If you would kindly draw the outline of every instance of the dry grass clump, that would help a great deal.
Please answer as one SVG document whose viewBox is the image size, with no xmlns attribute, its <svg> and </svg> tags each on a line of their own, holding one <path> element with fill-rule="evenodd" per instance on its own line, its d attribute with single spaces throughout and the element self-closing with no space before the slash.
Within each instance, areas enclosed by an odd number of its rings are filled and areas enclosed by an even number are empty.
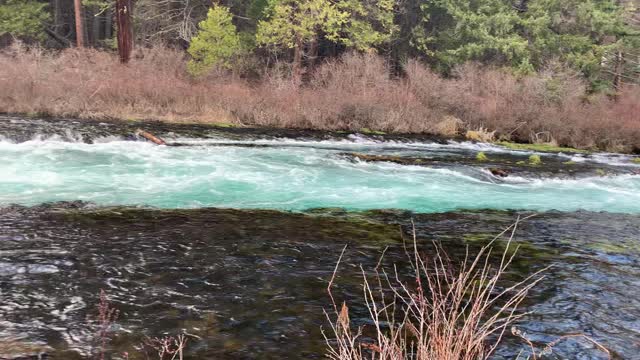
<svg viewBox="0 0 640 360">
<path fill-rule="evenodd" d="M 432 133 L 448 136 L 454 136 L 481 129 L 497 138 L 514 141 L 556 143 L 562 146 L 629 151 L 640 148 L 640 88 L 628 87 L 614 100 L 603 95 L 586 96 L 586 87 L 580 77 L 557 66 L 537 75 L 519 77 L 507 71 L 470 64 L 459 67 L 452 78 L 442 78 L 417 61 L 409 61 L 405 67 L 406 77 L 394 78 L 384 58 L 375 55 L 350 53 L 318 65 L 302 86 L 292 81 L 290 67 L 284 64 L 276 64 L 260 74 L 258 79 L 248 80 L 238 74 L 216 71 L 196 80 L 187 74 L 185 53 L 163 48 L 139 49 L 134 59 L 126 66 L 119 64 L 115 54 L 102 51 L 69 49 L 59 52 L 50 52 L 16 45 L 0 55 L 0 112 L 30 113 L 67 117 L 135 119 L 154 119 L 167 121 L 224 123 L 281 127 L 357 131 L 364 128 L 388 132 Z M 477 140 L 492 140 L 480 135 Z"/>
<path fill-rule="evenodd" d="M 518 221 L 479 250 L 475 258 L 467 251 L 466 256 L 460 264 L 454 264 L 437 243 L 432 257 L 420 255 L 414 229 L 413 248 L 405 250 L 413 272 L 407 277 L 401 275 L 396 267 L 389 271 L 381 267 L 382 258 L 374 270 L 369 273 L 362 269 L 364 302 L 368 311 L 367 326 L 353 326 L 347 304 L 337 305 L 332 292 L 332 288 L 344 250 L 341 255 L 328 288 L 333 308 L 331 314 L 327 314 L 331 328 L 330 335 L 325 334 L 327 345 L 327 357 L 336 360 L 360 360 L 364 359 L 381 360 L 469 360 L 488 359 L 494 353 L 508 329 L 516 336 L 521 338 L 530 349 L 527 355 L 523 350 L 517 358 L 535 359 L 552 352 L 554 345 L 563 340 L 573 338 L 585 339 L 609 356 L 608 350 L 594 340 L 582 334 L 573 334 L 564 336 L 538 350 L 526 336 L 512 325 L 527 314 L 517 309 L 527 296 L 529 290 L 542 280 L 545 269 L 539 270 L 519 282 L 504 286 L 503 278 L 517 253 L 512 244 Z M 491 265 L 490 260 L 493 244 L 508 231 L 510 235 L 496 267 Z"/>
<path fill-rule="evenodd" d="M 441 248 L 437 246 L 432 258 L 420 255 L 414 231 L 413 248 L 407 252 L 413 271 L 409 279 L 404 279 L 395 268 L 389 273 L 384 269 L 376 268 L 370 277 L 362 269 L 364 296 L 372 326 L 353 328 L 349 316 L 349 307 L 345 304 L 338 308 L 331 293 L 332 282 L 328 285 L 335 312 L 331 319 L 332 338 L 327 340 L 329 357 L 336 360 L 357 359 L 474 360 L 487 358 L 494 352 L 509 326 L 526 314 L 517 309 L 526 296 L 529 290 L 543 278 L 540 271 L 513 285 L 501 287 L 500 281 L 514 258 L 515 250 L 509 254 L 513 231 L 497 268 L 491 267 L 489 259 L 492 246 L 499 236 L 482 248 L 474 258 L 468 254 L 457 271 L 453 271 L 453 265 Z M 515 225 L 505 231 L 515 230 Z M 364 336 L 373 340 L 367 341 Z"/>
<path fill-rule="evenodd" d="M 465 135 L 466 139 L 475 141 L 484 142 L 491 142 L 495 141 L 495 135 L 496 131 L 488 131 L 488 130 L 484 128 L 480 128 L 476 130 L 467 130 L 467 131 Z"/>
<path fill-rule="evenodd" d="M 26 49 L 17 45 L 10 53 L 0 54 L 0 81 L 7 86 L 0 86 L 0 111 L 88 118 L 155 119 L 174 121 L 227 121 L 230 117 L 217 104 L 208 102 L 208 98 L 217 96 L 211 91 L 222 92 L 226 91 L 226 84 L 219 84 L 214 88 L 193 82 L 186 76 L 184 56 L 180 52 L 167 49 L 140 49 L 137 59 L 127 66 L 120 65 L 115 54 L 91 49 L 69 49 L 58 53 L 44 51 L 36 48 Z"/>
<path fill-rule="evenodd" d="M 464 122 L 457 118 L 449 115 L 446 115 L 440 122 L 436 123 L 430 131 L 433 133 L 438 134 L 444 136 L 454 137 L 458 135 L 464 127 Z"/>
</svg>

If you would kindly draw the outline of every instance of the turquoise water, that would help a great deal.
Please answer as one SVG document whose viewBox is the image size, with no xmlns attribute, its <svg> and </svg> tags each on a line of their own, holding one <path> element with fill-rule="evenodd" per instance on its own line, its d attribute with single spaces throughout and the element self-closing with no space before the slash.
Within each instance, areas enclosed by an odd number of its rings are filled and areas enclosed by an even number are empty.
<svg viewBox="0 0 640 360">
<path fill-rule="evenodd" d="M 351 160 L 339 154 L 345 151 L 374 151 L 382 145 L 360 144 L 356 142 L 252 141 L 239 142 L 237 146 L 198 146 L 170 147 L 113 139 L 94 144 L 58 141 L 50 139 L 16 143 L 0 140 L 0 205 L 15 204 L 32 205 L 50 201 L 81 200 L 104 205 L 145 205 L 163 208 L 225 207 L 232 208 L 264 208 L 296 211 L 321 207 L 339 207 L 357 210 L 388 208 L 406 209 L 418 212 L 441 212 L 458 209 L 513 209 L 573 211 L 577 210 L 640 213 L 640 176 L 628 175 L 566 179 L 516 177 L 499 180 L 476 168 L 461 165 L 442 168 L 419 167 L 386 163 L 367 163 Z M 388 144 L 395 152 L 428 155 L 430 151 L 458 151 L 455 145 L 440 148 L 432 144 L 407 146 Z M 250 148 L 245 145 L 270 145 Z M 484 149 L 490 155 L 492 148 Z"/>
</svg>

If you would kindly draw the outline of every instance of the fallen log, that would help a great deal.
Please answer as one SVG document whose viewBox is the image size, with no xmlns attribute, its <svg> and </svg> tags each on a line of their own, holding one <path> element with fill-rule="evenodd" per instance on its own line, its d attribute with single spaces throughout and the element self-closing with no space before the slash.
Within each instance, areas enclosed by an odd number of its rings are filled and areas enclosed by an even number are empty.
<svg viewBox="0 0 640 360">
<path fill-rule="evenodd" d="M 136 131 L 136 135 L 144 138 L 158 145 L 166 145 L 166 142 L 160 138 L 159 138 L 148 132 L 139 129 Z"/>
<path fill-rule="evenodd" d="M 505 169 L 497 168 L 489 168 L 489 170 L 494 176 L 499 177 L 505 177 L 509 176 L 509 170 Z"/>
</svg>

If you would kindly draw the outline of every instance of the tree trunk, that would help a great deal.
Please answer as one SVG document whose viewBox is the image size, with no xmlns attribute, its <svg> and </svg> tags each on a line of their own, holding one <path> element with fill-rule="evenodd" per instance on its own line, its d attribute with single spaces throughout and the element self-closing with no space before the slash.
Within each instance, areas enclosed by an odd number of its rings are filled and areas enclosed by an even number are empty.
<svg viewBox="0 0 640 360">
<path fill-rule="evenodd" d="M 61 25 L 63 22 L 63 18 L 61 4 L 61 0 L 53 0 L 52 7 L 53 5 L 54 22 L 53 31 L 57 34 L 55 35 L 60 35 L 60 29 Z"/>
<path fill-rule="evenodd" d="M 74 0 L 75 15 L 76 35 L 76 44 L 78 48 L 84 48 L 84 34 L 83 17 L 82 0 Z"/>
<path fill-rule="evenodd" d="M 102 26 L 103 14 L 98 14 L 100 15 L 94 15 L 92 18 L 92 43 L 94 47 L 97 47 L 101 38 L 101 34 Z"/>
<path fill-rule="evenodd" d="M 111 39 L 112 35 L 112 31 L 113 15 L 112 11 L 109 9 L 110 10 L 106 10 L 105 14 L 104 29 L 104 39 Z"/>
<path fill-rule="evenodd" d="M 313 73 L 317 60 L 318 56 L 319 48 L 317 37 L 314 37 L 311 41 L 309 45 L 308 66 L 308 73 Z"/>
<path fill-rule="evenodd" d="M 118 49 L 121 63 L 127 63 L 130 59 L 133 46 L 133 37 L 131 17 L 131 0 L 116 0 L 116 14 Z"/>
<path fill-rule="evenodd" d="M 303 47 L 304 45 L 302 39 L 299 35 L 296 35 L 294 51 L 293 66 L 293 79 L 296 85 L 300 85 L 303 69 L 302 70 L 303 65 L 302 63 L 303 57 L 303 51 L 304 51 Z"/>
<path fill-rule="evenodd" d="M 624 60 L 622 51 L 618 50 L 616 54 L 613 85 L 614 89 L 617 92 L 621 89 L 622 85 L 622 78 L 623 64 Z"/>
</svg>

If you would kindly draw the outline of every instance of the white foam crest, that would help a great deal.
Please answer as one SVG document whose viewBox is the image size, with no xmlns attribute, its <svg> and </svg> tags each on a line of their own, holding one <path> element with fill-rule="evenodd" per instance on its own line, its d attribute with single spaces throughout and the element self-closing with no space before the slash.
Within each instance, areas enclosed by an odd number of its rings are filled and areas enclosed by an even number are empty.
<svg viewBox="0 0 640 360">
<path fill-rule="evenodd" d="M 393 207 L 418 211 L 444 211 L 459 208 L 519 208 L 536 210 L 557 209 L 566 210 L 587 209 L 592 210 L 640 212 L 640 177 L 629 175 L 577 179 L 529 178 L 513 176 L 497 178 L 475 167 L 458 166 L 445 168 L 403 165 L 389 162 L 364 162 L 336 155 L 333 148 L 325 149 L 312 146 L 290 148 L 230 147 L 178 147 L 158 146 L 145 142 L 114 141 L 93 144 L 53 141 L 32 141 L 13 145 L 0 142 L 0 162 L 4 164 L 0 179 L 0 203 L 34 204 L 47 201 L 72 200 L 93 201 L 101 205 L 148 205 L 160 207 L 201 207 L 206 206 L 302 210 L 313 207 L 342 207 L 354 209 L 387 208 Z"/>
<path fill-rule="evenodd" d="M 640 168 L 640 164 L 633 161 L 639 157 L 636 157 L 628 155 L 611 153 L 597 153 L 590 156 L 590 160 L 599 163 L 615 166 L 636 167 Z"/>
<path fill-rule="evenodd" d="M 509 176 L 501 179 L 505 184 L 516 185 L 528 185 L 534 188 L 549 187 L 584 188 L 594 188 L 609 191 L 619 192 L 636 196 L 640 195 L 635 190 L 640 184 L 640 176 L 629 174 L 620 174 L 622 175 L 600 176 L 594 176 L 579 178 L 573 178 L 569 179 L 563 178 L 529 178 L 518 176 Z"/>
<path fill-rule="evenodd" d="M 80 143 L 84 144 L 86 143 L 82 133 L 73 131 L 69 129 L 66 129 L 64 135 L 56 134 L 34 134 L 29 140 L 23 141 L 18 141 L 6 135 L 0 135 L 0 143 L 15 144 L 22 144 L 29 145 L 45 143 Z M 124 141 L 123 137 L 115 135 L 109 135 L 107 136 L 103 136 L 95 137 L 90 140 L 94 143 L 104 143 Z"/>
</svg>

